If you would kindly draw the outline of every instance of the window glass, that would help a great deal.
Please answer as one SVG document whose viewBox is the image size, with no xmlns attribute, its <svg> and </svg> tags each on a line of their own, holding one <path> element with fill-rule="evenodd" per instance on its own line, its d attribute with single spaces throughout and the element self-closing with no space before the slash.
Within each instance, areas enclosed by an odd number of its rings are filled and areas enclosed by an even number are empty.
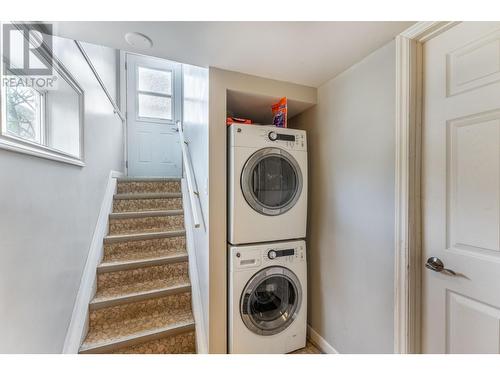
<svg viewBox="0 0 500 375">
<path fill-rule="evenodd" d="M 42 143 L 42 94 L 32 88 L 26 87 L 6 87 L 5 93 L 6 123 L 6 130 L 9 135 L 33 142 L 38 143 Z"/>
<path fill-rule="evenodd" d="M 259 202 L 265 206 L 273 208 L 279 208 L 284 206 L 290 202 L 295 196 L 297 188 L 297 177 L 295 171 L 290 163 L 284 158 L 277 156 L 269 156 L 261 160 L 255 167 L 252 174 L 252 193 Z"/>
<path fill-rule="evenodd" d="M 144 91 L 166 95 L 172 95 L 172 72 L 147 68 L 143 67 L 138 67 L 138 91 Z"/>
<path fill-rule="evenodd" d="M 152 118 L 156 119 L 171 120 L 172 118 L 172 101 L 171 97 L 158 96 L 139 93 L 138 96 L 138 116 L 145 118 Z"/>
</svg>

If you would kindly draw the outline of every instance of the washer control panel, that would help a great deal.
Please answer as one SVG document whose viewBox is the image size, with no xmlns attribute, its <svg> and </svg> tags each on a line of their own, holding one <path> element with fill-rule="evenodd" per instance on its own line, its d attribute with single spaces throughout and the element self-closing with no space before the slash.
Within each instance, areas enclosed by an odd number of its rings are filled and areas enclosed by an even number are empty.
<svg viewBox="0 0 500 375">
<path fill-rule="evenodd" d="M 299 246 L 295 248 L 282 248 L 278 247 L 274 248 L 270 248 L 262 252 L 262 262 L 268 264 L 266 263 L 281 262 L 288 262 L 305 261 L 305 252 L 303 246 Z"/>
<path fill-rule="evenodd" d="M 271 244 L 265 247 L 261 246 L 250 249 L 236 249 L 232 252 L 235 269 L 249 269 L 258 268 L 264 266 L 271 266 L 274 264 L 281 264 L 293 262 L 306 262 L 305 244 L 302 242 L 296 246 L 279 243 Z"/>
<path fill-rule="evenodd" d="M 278 257 L 291 256 L 295 255 L 295 249 L 285 249 L 283 250 L 269 250 L 267 254 L 268 258 L 272 260 Z"/>
</svg>

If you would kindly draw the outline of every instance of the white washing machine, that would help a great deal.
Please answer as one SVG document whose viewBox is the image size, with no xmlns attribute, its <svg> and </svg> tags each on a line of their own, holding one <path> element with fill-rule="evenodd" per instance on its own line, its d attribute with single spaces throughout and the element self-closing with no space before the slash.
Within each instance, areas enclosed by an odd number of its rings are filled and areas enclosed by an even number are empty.
<svg viewBox="0 0 500 375">
<path fill-rule="evenodd" d="M 278 128 L 273 126 L 231 125 L 229 129 L 229 203 L 228 240 L 232 245 L 290 239 L 304 238 L 306 234 L 307 210 L 307 148 L 306 133 L 302 130 Z"/>
<path fill-rule="evenodd" d="M 283 354 L 302 348 L 306 345 L 307 285 L 306 248 L 304 240 L 239 246 L 229 246 L 229 299 L 228 303 L 229 313 L 229 353 L 274 353 Z"/>
</svg>

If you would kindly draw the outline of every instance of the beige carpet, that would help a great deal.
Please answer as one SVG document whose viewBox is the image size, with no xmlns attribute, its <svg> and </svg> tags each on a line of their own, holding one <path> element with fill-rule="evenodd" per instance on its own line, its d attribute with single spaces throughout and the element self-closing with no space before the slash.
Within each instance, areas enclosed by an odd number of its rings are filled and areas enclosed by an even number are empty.
<svg viewBox="0 0 500 375">
<path fill-rule="evenodd" d="M 89 329 L 79 353 L 106 353 L 167 354 L 196 353 L 195 335 L 191 301 L 191 289 L 186 248 L 180 179 L 119 179 L 117 186 L 117 193 L 114 197 L 113 212 L 109 218 L 109 234 L 104 240 L 104 255 L 101 263 L 97 268 L 97 283 L 95 296 L 89 305 Z"/>
</svg>

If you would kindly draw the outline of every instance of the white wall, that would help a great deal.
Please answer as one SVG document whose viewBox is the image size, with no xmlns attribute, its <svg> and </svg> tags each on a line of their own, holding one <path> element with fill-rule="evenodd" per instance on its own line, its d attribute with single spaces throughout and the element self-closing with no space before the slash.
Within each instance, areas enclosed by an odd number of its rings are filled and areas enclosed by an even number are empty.
<svg viewBox="0 0 500 375">
<path fill-rule="evenodd" d="M 395 43 L 391 42 L 318 89 L 318 105 L 293 119 L 291 126 L 308 130 L 309 170 L 309 212 L 308 235 L 309 287 L 309 324 L 340 353 L 388 353 L 393 351 L 394 219 L 394 161 L 395 77 Z"/>
<path fill-rule="evenodd" d="M 72 40 L 56 39 L 56 54 L 74 76 L 85 92 L 84 140 L 86 167 L 79 167 L 8 151 L 0 150 L 0 342 L 0 353 L 54 353 L 61 352 L 97 218 L 110 170 L 123 170 L 123 126 Z M 116 80 L 116 61 L 108 59 L 108 68 Z"/>
<path fill-rule="evenodd" d="M 78 93 L 60 76 L 58 76 L 58 86 L 57 90 L 47 91 L 46 96 L 45 106 L 47 120 L 50 125 L 50 129 L 48 143 L 49 146 L 63 152 L 76 156 L 80 156 L 80 115 L 79 106 L 80 98 Z"/>
<path fill-rule="evenodd" d="M 120 51 L 115 49 L 100 45 L 93 44 L 85 42 L 80 42 L 80 43 L 88 57 L 91 59 L 92 63 L 100 76 L 107 90 L 116 103 L 119 103 L 120 81 L 119 77 L 120 73 L 119 69 L 116 69 L 116 65 L 111 63 L 114 59 L 118 65 L 119 63 L 119 57 Z"/>
<path fill-rule="evenodd" d="M 208 92 L 209 88 L 208 69 L 189 65 L 183 65 L 183 122 L 185 139 L 188 143 L 196 182 L 198 188 L 202 223 L 199 228 L 192 228 L 193 232 L 194 248 L 196 256 L 200 292 L 202 300 L 203 320 L 202 326 L 205 330 L 208 324 L 209 296 L 209 285 L 208 212 Z M 208 337 L 207 331 L 204 338 Z"/>
</svg>

